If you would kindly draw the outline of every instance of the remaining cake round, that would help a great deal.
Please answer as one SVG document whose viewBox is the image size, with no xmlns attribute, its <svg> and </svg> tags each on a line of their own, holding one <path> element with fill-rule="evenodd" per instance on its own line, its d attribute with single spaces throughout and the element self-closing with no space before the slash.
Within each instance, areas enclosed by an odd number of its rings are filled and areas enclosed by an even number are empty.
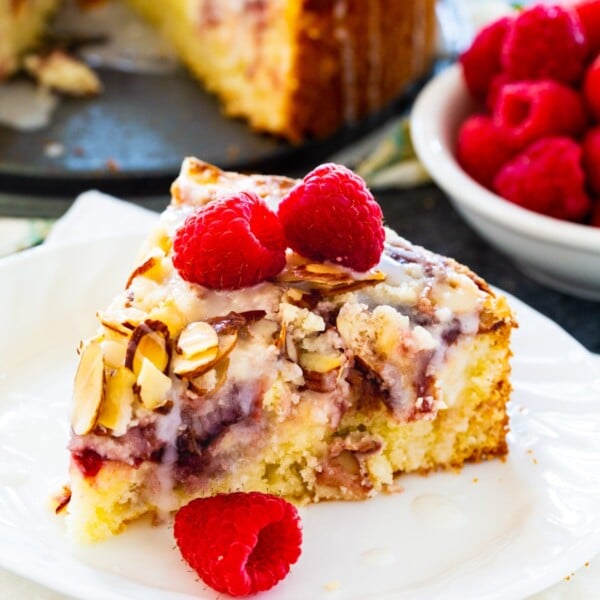
<svg viewBox="0 0 600 600">
<path fill-rule="evenodd" d="M 207 89 L 219 96 L 226 114 L 247 119 L 253 128 L 297 141 L 313 137 L 321 138 L 382 109 L 401 93 L 408 84 L 429 71 L 434 47 L 435 0 L 208 0 L 172 0 L 157 2 L 126 0 L 138 12 L 157 26 L 171 42 L 192 72 L 203 81 Z M 18 54 L 33 43 L 45 19 L 58 0 L 0 0 L 0 78 L 15 69 Z"/>
<path fill-rule="evenodd" d="M 287 265 L 279 275 L 250 288 L 216 291 L 183 280 L 172 265 L 172 236 L 188 215 L 221 194 L 251 190 L 274 207 L 296 182 L 287 178 L 230 174 L 194 159 L 187 159 L 172 190 L 173 200 L 145 245 L 125 289 L 99 317 L 101 325 L 96 336 L 83 345 L 76 385 L 68 523 L 73 536 L 98 540 L 119 531 L 127 521 L 143 514 L 167 514 L 192 498 L 230 491 L 255 490 L 278 494 L 301 503 L 330 499 L 362 499 L 394 488 L 396 474 L 454 467 L 467 462 L 505 454 L 509 384 L 510 333 L 514 323 L 508 304 L 467 268 L 412 244 L 387 229 L 383 255 L 375 269 L 362 274 L 330 263 L 314 263 L 288 251 Z"/>
</svg>

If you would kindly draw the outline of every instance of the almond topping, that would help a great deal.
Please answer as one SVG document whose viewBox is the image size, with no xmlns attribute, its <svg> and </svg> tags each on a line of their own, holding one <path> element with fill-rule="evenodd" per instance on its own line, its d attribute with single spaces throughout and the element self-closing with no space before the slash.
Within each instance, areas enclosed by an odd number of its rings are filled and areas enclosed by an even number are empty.
<svg viewBox="0 0 600 600">
<path fill-rule="evenodd" d="M 216 331 L 209 323 L 201 321 L 189 324 L 181 333 L 177 342 L 177 352 L 190 359 L 201 355 L 208 356 L 207 362 L 213 359 L 217 356 L 219 348 L 219 339 Z"/>
<path fill-rule="evenodd" d="M 184 354 L 175 354 L 172 361 L 174 373 L 179 376 L 189 378 L 193 378 L 203 374 L 212 368 L 232 351 L 237 341 L 238 335 L 236 331 L 232 333 L 218 336 L 218 348 L 217 352 L 212 358 L 208 359 L 209 355 L 206 353 L 201 353 L 188 359 Z"/>
<path fill-rule="evenodd" d="M 311 288 L 315 288 L 324 294 L 334 294 L 343 293 L 379 283 L 385 280 L 385 274 L 377 270 L 356 278 L 348 271 L 334 265 L 312 263 L 292 267 L 285 270 L 277 279 L 283 283 L 295 284 L 306 284 Z"/>
<path fill-rule="evenodd" d="M 73 430 L 76 435 L 85 435 L 93 429 L 97 420 L 104 394 L 104 369 L 102 348 L 98 340 L 93 340 L 82 349 L 80 360 L 75 377 L 73 398 L 75 402 L 71 420 Z"/>
<path fill-rule="evenodd" d="M 154 410 L 166 404 L 168 400 L 168 394 L 172 386 L 172 381 L 169 376 L 164 374 L 156 365 L 147 358 L 143 358 L 141 368 L 137 380 L 137 385 L 139 388 L 140 399 L 145 408 L 150 410 Z"/>
<path fill-rule="evenodd" d="M 106 376 L 105 394 L 96 424 L 111 430 L 114 436 L 120 436 L 126 433 L 132 412 L 132 406 L 134 399 L 133 385 L 135 384 L 136 379 L 132 371 L 124 367 L 113 370 L 108 370 Z"/>
<path fill-rule="evenodd" d="M 315 352 L 305 352 L 300 355 L 299 362 L 303 369 L 319 373 L 327 373 L 342 366 L 342 355 L 326 355 Z"/>
<path fill-rule="evenodd" d="M 169 335 L 169 331 L 166 325 L 160 321 L 156 320 L 146 320 L 137 326 L 133 331 L 129 340 L 126 353 L 125 366 L 134 372 L 137 376 L 140 372 L 144 358 L 150 360 L 160 371 L 165 372 L 168 366 L 170 357 Z"/>
<path fill-rule="evenodd" d="M 136 267 L 129 277 L 126 284 L 125 289 L 129 288 L 135 278 L 144 274 L 149 275 L 156 266 L 160 264 L 161 256 L 152 255 L 148 258 L 140 265 Z"/>
</svg>

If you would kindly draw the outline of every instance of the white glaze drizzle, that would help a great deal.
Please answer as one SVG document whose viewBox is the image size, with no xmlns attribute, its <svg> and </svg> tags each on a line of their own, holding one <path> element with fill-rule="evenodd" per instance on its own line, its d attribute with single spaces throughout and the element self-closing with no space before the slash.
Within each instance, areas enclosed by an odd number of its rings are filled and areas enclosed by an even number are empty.
<svg viewBox="0 0 600 600">
<path fill-rule="evenodd" d="M 32 131 L 42 129 L 48 126 L 58 103 L 58 98 L 48 91 L 43 89 L 38 89 L 32 82 L 18 80 L 0 84 L 0 124 L 22 131 Z"/>
</svg>

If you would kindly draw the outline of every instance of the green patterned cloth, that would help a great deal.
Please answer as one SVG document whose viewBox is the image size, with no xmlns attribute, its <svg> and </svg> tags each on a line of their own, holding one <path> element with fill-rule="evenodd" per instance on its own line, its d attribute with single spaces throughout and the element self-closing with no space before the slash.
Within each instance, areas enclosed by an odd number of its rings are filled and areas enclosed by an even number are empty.
<svg viewBox="0 0 600 600">
<path fill-rule="evenodd" d="M 0 218 L 0 257 L 37 245 L 44 241 L 55 220 L 45 219 L 7 218 Z"/>
</svg>

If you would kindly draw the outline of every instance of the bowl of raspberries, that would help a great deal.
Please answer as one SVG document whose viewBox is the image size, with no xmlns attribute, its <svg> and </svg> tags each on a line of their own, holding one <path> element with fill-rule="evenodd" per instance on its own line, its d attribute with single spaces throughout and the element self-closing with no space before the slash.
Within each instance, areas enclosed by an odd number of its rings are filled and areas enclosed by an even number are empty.
<svg viewBox="0 0 600 600">
<path fill-rule="evenodd" d="M 532 277 L 549 286 L 580 297 L 600 300 L 600 0 L 572 0 L 562 3 L 529 5 L 483 27 L 456 65 L 445 70 L 428 84 L 416 101 L 412 114 L 411 127 L 416 152 L 436 183 L 444 190 L 462 216 L 483 236 Z"/>
</svg>

